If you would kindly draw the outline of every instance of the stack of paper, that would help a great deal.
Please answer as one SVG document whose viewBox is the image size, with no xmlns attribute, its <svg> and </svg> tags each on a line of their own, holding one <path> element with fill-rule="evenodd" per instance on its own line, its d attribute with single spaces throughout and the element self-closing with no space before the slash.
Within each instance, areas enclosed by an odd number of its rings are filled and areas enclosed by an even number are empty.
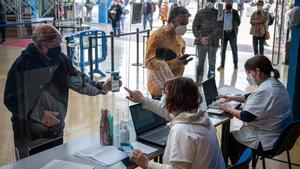
<svg viewBox="0 0 300 169">
<path fill-rule="evenodd" d="M 127 154 L 117 149 L 116 147 L 112 146 L 100 146 L 96 145 L 81 151 L 75 154 L 77 156 L 83 158 L 92 160 L 104 166 L 108 166 L 116 163 L 128 157 Z"/>
<path fill-rule="evenodd" d="M 96 167 L 92 166 L 83 164 L 67 161 L 59 160 L 55 159 L 45 165 L 40 169 L 93 169 Z"/>
</svg>

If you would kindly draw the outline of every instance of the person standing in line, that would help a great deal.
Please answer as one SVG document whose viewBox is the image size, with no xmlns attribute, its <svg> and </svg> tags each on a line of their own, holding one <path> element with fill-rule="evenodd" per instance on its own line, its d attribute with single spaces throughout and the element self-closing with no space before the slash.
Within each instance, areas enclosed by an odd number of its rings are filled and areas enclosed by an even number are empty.
<svg viewBox="0 0 300 169">
<path fill-rule="evenodd" d="M 122 13 L 120 17 L 120 26 L 121 30 L 119 31 L 124 32 L 125 30 L 125 25 L 124 27 L 125 23 L 125 20 L 126 16 L 129 12 L 126 8 L 125 4 L 123 0 L 120 0 L 121 10 L 122 8 Z"/>
<path fill-rule="evenodd" d="M 164 27 L 165 24 L 168 20 L 169 8 L 168 4 L 168 0 L 163 0 L 162 4 L 161 5 L 161 19 Z"/>
<path fill-rule="evenodd" d="M 185 33 L 187 29 L 186 26 L 188 23 L 188 18 L 191 16 L 187 9 L 181 6 L 174 8 L 170 14 L 170 16 L 168 19 L 168 24 L 154 31 L 150 36 L 147 42 L 146 48 L 145 63 L 149 73 L 148 78 L 148 89 L 153 99 L 159 100 L 162 95 L 163 85 L 165 81 L 171 76 L 182 76 L 183 74 L 185 65 L 190 61 L 188 60 L 180 58 L 185 54 L 185 42 L 182 37 Z M 171 75 L 163 79 L 162 80 L 162 85 L 159 85 L 156 80 L 157 75 L 160 71 L 165 76 L 171 73 Z M 168 53 L 171 55 L 175 55 L 173 59 L 173 58 L 166 60 L 159 59 L 164 55 Z M 162 50 L 165 52 L 158 52 Z M 169 71 L 163 71 L 165 70 L 171 70 Z"/>
<path fill-rule="evenodd" d="M 162 0 L 159 0 L 158 5 L 157 3 L 159 12 L 158 18 L 159 20 L 162 14 L 161 11 Z"/>
<path fill-rule="evenodd" d="M 145 31 L 147 27 L 147 21 L 148 21 L 150 26 L 150 30 L 152 30 L 153 16 L 152 6 L 152 2 L 151 0 L 147 0 L 144 4 L 143 9 L 143 27 Z"/>
<path fill-rule="evenodd" d="M 223 13 L 224 13 L 223 18 L 224 23 L 223 34 L 222 44 L 221 55 L 221 65 L 217 70 L 219 71 L 224 69 L 225 63 L 226 52 L 228 41 L 230 42 L 233 58 L 234 67 L 235 71 L 238 67 L 238 55 L 237 40 L 238 28 L 240 24 L 240 17 L 237 10 L 236 10 L 232 8 L 233 2 L 232 0 L 226 0 L 226 7 Z"/>
<path fill-rule="evenodd" d="M 240 14 L 239 13 L 240 17 L 242 17 L 244 8 L 244 0 L 239 0 L 238 5 L 238 11 Z"/>
<path fill-rule="evenodd" d="M 4 0 L 0 0 L 0 24 L 6 24 L 7 22 L 6 12 L 3 1 Z M 1 43 L 4 43 L 6 40 L 6 26 L 0 26 L 1 35 L 1 39 L 2 37 Z"/>
<path fill-rule="evenodd" d="M 207 0 L 207 4 L 206 8 L 198 11 L 194 19 L 193 25 L 192 28 L 195 39 L 194 44 L 195 44 L 197 48 L 198 66 L 197 64 L 196 75 L 197 85 L 201 85 L 201 83 L 203 79 L 204 69 L 204 65 L 206 57 L 207 54 L 208 56 L 209 65 L 208 78 L 214 77 L 215 75 L 215 70 L 216 54 L 219 44 L 219 40 L 221 37 L 223 26 L 223 22 L 217 20 L 218 10 L 214 9 L 214 5 L 215 1 L 213 0 Z"/>
<path fill-rule="evenodd" d="M 252 13 L 250 22 L 251 24 L 250 34 L 253 36 L 253 43 L 254 55 L 260 54 L 261 55 L 265 54 L 264 53 L 264 43 L 266 38 L 264 37 L 267 35 L 268 31 L 268 16 L 266 12 L 263 9 L 264 2 L 262 1 L 258 1 L 257 4 L 257 9 L 256 11 Z"/>
<path fill-rule="evenodd" d="M 114 34 L 115 35 L 119 35 L 120 33 L 120 21 L 122 12 L 122 8 L 119 1 L 118 0 L 114 0 L 110 6 L 109 8 L 108 15 L 108 16 L 111 21 L 112 27 Z"/>
</svg>

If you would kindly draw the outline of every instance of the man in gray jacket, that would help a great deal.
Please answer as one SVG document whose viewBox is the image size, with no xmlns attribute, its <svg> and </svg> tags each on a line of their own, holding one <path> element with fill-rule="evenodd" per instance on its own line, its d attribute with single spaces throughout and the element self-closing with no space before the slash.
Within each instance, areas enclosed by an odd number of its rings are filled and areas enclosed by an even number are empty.
<svg viewBox="0 0 300 169">
<path fill-rule="evenodd" d="M 37 28 L 33 36 L 33 43 L 28 46 L 16 60 L 8 72 L 4 94 L 4 103 L 8 110 L 12 112 L 12 118 L 11 118 L 14 135 L 15 146 L 19 152 L 20 158 L 23 158 L 29 155 L 29 148 L 37 144 L 41 144 L 52 139 L 63 137 L 64 121 L 67 112 L 68 104 L 68 94 L 70 89 L 82 94 L 94 96 L 100 94 L 105 94 L 111 90 L 111 78 L 104 82 L 90 81 L 88 77 L 74 68 L 70 59 L 65 54 L 61 52 L 61 37 L 57 29 L 50 25 L 43 25 Z M 61 138 L 58 144 L 63 142 Z M 38 143 L 37 140 L 44 140 Z"/>
<path fill-rule="evenodd" d="M 214 7 L 215 0 L 207 0 L 207 4 L 206 8 L 198 11 L 194 19 L 193 26 L 194 27 L 192 27 L 195 38 L 194 44 L 197 45 L 197 49 L 198 63 L 196 75 L 197 83 L 197 85 L 201 85 L 201 83 L 203 79 L 204 69 L 204 65 L 206 57 L 208 53 L 209 69 L 207 77 L 209 78 L 214 77 L 215 73 L 216 52 L 219 46 L 219 40 L 221 37 L 223 26 L 223 22 L 221 21 L 217 21 L 217 18 L 218 12 Z"/>
</svg>

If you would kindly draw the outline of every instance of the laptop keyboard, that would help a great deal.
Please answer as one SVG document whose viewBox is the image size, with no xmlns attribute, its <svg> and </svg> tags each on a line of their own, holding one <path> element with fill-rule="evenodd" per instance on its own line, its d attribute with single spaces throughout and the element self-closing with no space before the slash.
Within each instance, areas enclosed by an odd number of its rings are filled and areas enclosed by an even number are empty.
<svg viewBox="0 0 300 169">
<path fill-rule="evenodd" d="M 218 109 L 220 104 L 225 101 L 223 100 L 225 99 L 219 99 L 214 101 L 208 106 L 209 108 Z"/>
<path fill-rule="evenodd" d="M 148 140 L 152 140 L 158 143 L 166 142 L 168 135 L 170 131 L 170 127 L 168 125 L 167 127 L 163 127 L 156 130 L 152 131 L 151 132 L 146 134 L 142 136 L 143 139 Z"/>
</svg>

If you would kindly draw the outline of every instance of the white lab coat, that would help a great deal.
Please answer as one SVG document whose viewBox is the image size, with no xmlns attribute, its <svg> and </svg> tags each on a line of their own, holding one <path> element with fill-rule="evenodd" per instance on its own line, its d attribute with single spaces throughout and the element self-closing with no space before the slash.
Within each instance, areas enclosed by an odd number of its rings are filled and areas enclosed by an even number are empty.
<svg viewBox="0 0 300 169">
<path fill-rule="evenodd" d="M 290 102 L 288 94 L 286 89 L 281 82 L 272 77 L 271 77 L 261 83 L 258 87 L 253 93 L 249 95 L 246 101 L 243 109 L 258 117 L 254 121 L 250 122 L 244 122 L 242 127 L 237 131 L 232 132 L 237 141 L 247 146 L 252 148 L 257 149 L 260 141 L 264 151 L 273 149 L 273 145 L 277 140 L 279 136 L 286 126 L 293 121 Z"/>
</svg>

